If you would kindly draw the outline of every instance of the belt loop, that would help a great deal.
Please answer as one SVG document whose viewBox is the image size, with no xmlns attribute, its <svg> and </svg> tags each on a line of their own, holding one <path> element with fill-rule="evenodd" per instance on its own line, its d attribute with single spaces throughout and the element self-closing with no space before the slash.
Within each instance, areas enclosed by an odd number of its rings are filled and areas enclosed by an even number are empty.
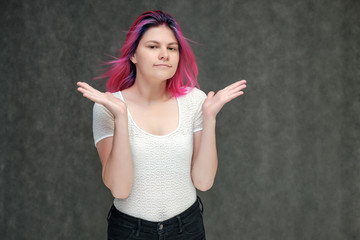
<svg viewBox="0 0 360 240">
<path fill-rule="evenodd" d="M 180 215 L 175 216 L 177 217 L 179 228 L 179 232 L 177 233 L 182 233 L 182 223 Z"/>
<path fill-rule="evenodd" d="M 136 233 L 136 237 L 138 237 L 140 232 L 141 224 L 141 220 L 139 219 L 137 220 L 138 224 Z"/>
<path fill-rule="evenodd" d="M 203 204 L 199 196 L 197 196 L 198 202 L 199 202 L 199 206 L 201 214 L 203 214 L 204 209 Z"/>
</svg>

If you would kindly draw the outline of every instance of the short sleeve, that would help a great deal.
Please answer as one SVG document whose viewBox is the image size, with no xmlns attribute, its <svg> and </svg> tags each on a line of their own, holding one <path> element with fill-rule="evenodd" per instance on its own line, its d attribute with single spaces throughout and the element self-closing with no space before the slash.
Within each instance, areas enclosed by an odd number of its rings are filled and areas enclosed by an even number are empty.
<svg viewBox="0 0 360 240">
<path fill-rule="evenodd" d="M 202 120 L 203 122 L 202 113 L 202 107 L 203 103 L 207 96 L 206 95 L 204 92 L 196 88 L 194 89 L 194 99 L 193 99 L 196 111 L 195 109 L 193 132 L 201 131 L 202 129 Z"/>
<path fill-rule="evenodd" d="M 105 138 L 113 136 L 114 132 L 114 118 L 111 112 L 102 105 L 97 103 L 95 103 L 93 109 L 93 133 L 94 141 L 95 145 L 101 140 Z"/>
</svg>

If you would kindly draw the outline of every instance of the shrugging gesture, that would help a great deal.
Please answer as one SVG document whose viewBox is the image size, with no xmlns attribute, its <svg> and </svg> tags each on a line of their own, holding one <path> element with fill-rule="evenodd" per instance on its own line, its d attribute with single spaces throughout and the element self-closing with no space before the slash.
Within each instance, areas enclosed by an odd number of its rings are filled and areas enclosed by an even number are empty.
<svg viewBox="0 0 360 240">
<path fill-rule="evenodd" d="M 86 83 L 77 82 L 78 90 L 86 98 L 94 102 L 93 126 L 95 143 L 102 165 L 102 176 L 104 184 L 108 187 L 115 198 L 108 219 L 108 239 L 122 239 L 131 233 L 137 236 L 144 236 L 143 228 L 135 224 L 133 229 L 121 226 L 118 222 L 140 223 L 144 221 L 152 222 L 152 234 L 146 232 L 147 239 L 159 238 L 164 232 L 169 239 L 205 239 L 205 234 L 200 206 L 201 201 L 197 200 L 195 188 L 202 191 L 210 189 L 214 182 L 218 164 L 215 132 L 217 115 L 225 104 L 243 94 L 246 87 L 246 81 L 242 80 L 234 83 L 217 92 L 210 91 L 207 96 L 200 90 L 192 88 L 198 86 L 197 80 L 198 70 L 194 54 L 175 19 L 168 14 L 161 11 L 147 11 L 140 15 L 131 26 L 126 36 L 124 44 L 120 51 L 120 57 L 107 63 L 112 67 L 98 78 L 107 78 L 107 92 L 98 91 Z M 191 232 L 183 231 L 179 221 L 185 223 L 184 230 L 191 225 Z M 127 214 L 126 218 L 121 214 L 111 214 L 117 212 Z M 168 224 L 159 224 L 168 219 Z"/>
</svg>

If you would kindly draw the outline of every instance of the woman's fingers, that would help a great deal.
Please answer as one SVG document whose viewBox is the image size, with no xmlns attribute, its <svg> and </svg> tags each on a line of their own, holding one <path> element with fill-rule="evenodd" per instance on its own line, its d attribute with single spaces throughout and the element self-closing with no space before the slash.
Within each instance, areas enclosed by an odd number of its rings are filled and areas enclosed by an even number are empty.
<svg viewBox="0 0 360 240">
<path fill-rule="evenodd" d="M 84 89 L 84 90 L 89 88 L 91 86 L 84 82 L 78 82 L 77 85 L 79 87 L 78 90 Z"/>
<path fill-rule="evenodd" d="M 215 92 L 214 91 L 210 91 L 208 94 L 209 99 L 210 98 L 214 96 L 215 94 Z"/>
<path fill-rule="evenodd" d="M 83 96 L 94 102 L 100 103 L 104 103 L 105 98 L 105 94 L 95 89 L 88 84 L 84 82 L 78 82 L 77 85 L 78 85 L 78 89 L 77 90 L 83 94 Z"/>
<path fill-rule="evenodd" d="M 103 105 L 115 116 L 126 116 L 127 114 L 127 108 L 125 103 L 120 99 L 116 97 L 112 94 L 108 92 L 104 93 L 95 89 L 88 84 L 83 82 L 79 82 L 77 83 L 78 87 L 78 91 L 82 93 L 84 97 L 85 97 L 92 101 Z"/>
<path fill-rule="evenodd" d="M 238 86 L 231 90 L 231 92 L 230 90 L 228 94 L 231 95 L 235 94 L 236 95 L 240 93 L 241 93 L 240 95 L 244 93 L 245 92 L 241 91 L 247 87 L 244 83 L 243 85 Z"/>
<path fill-rule="evenodd" d="M 78 82 L 77 85 L 78 85 L 78 89 L 77 90 L 82 93 L 84 94 L 89 92 L 89 85 L 83 82 Z"/>
<path fill-rule="evenodd" d="M 232 89 L 238 87 L 238 86 L 246 84 L 248 82 L 245 80 L 242 80 L 238 81 L 229 85 L 228 86 L 223 89 L 225 90 Z"/>
<path fill-rule="evenodd" d="M 223 103 L 224 104 L 231 101 L 232 100 L 237 97 L 244 94 L 244 93 L 242 90 L 246 88 L 246 80 L 241 80 L 230 85 L 221 90 L 216 94 Z"/>
<path fill-rule="evenodd" d="M 223 90 L 228 91 L 238 91 L 242 89 L 246 88 L 246 80 L 243 80 L 236 82 L 230 85 L 223 89 Z"/>
<path fill-rule="evenodd" d="M 80 87 L 88 88 L 88 87 L 92 88 L 90 85 L 85 82 L 77 82 L 77 85 Z"/>
<path fill-rule="evenodd" d="M 92 87 L 88 84 L 83 82 L 79 82 L 76 84 L 80 87 L 77 89 L 81 92 L 87 92 L 100 93 L 100 92 Z"/>
</svg>

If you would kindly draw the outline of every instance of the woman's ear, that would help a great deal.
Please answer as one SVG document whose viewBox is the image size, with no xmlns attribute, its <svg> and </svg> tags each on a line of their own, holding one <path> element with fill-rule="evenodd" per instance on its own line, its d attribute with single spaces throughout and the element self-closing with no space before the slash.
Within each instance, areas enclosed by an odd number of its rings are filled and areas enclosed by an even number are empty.
<svg viewBox="0 0 360 240">
<path fill-rule="evenodd" d="M 137 63 L 135 54 L 132 54 L 134 55 L 130 57 L 130 61 L 134 64 L 136 64 Z"/>
</svg>

